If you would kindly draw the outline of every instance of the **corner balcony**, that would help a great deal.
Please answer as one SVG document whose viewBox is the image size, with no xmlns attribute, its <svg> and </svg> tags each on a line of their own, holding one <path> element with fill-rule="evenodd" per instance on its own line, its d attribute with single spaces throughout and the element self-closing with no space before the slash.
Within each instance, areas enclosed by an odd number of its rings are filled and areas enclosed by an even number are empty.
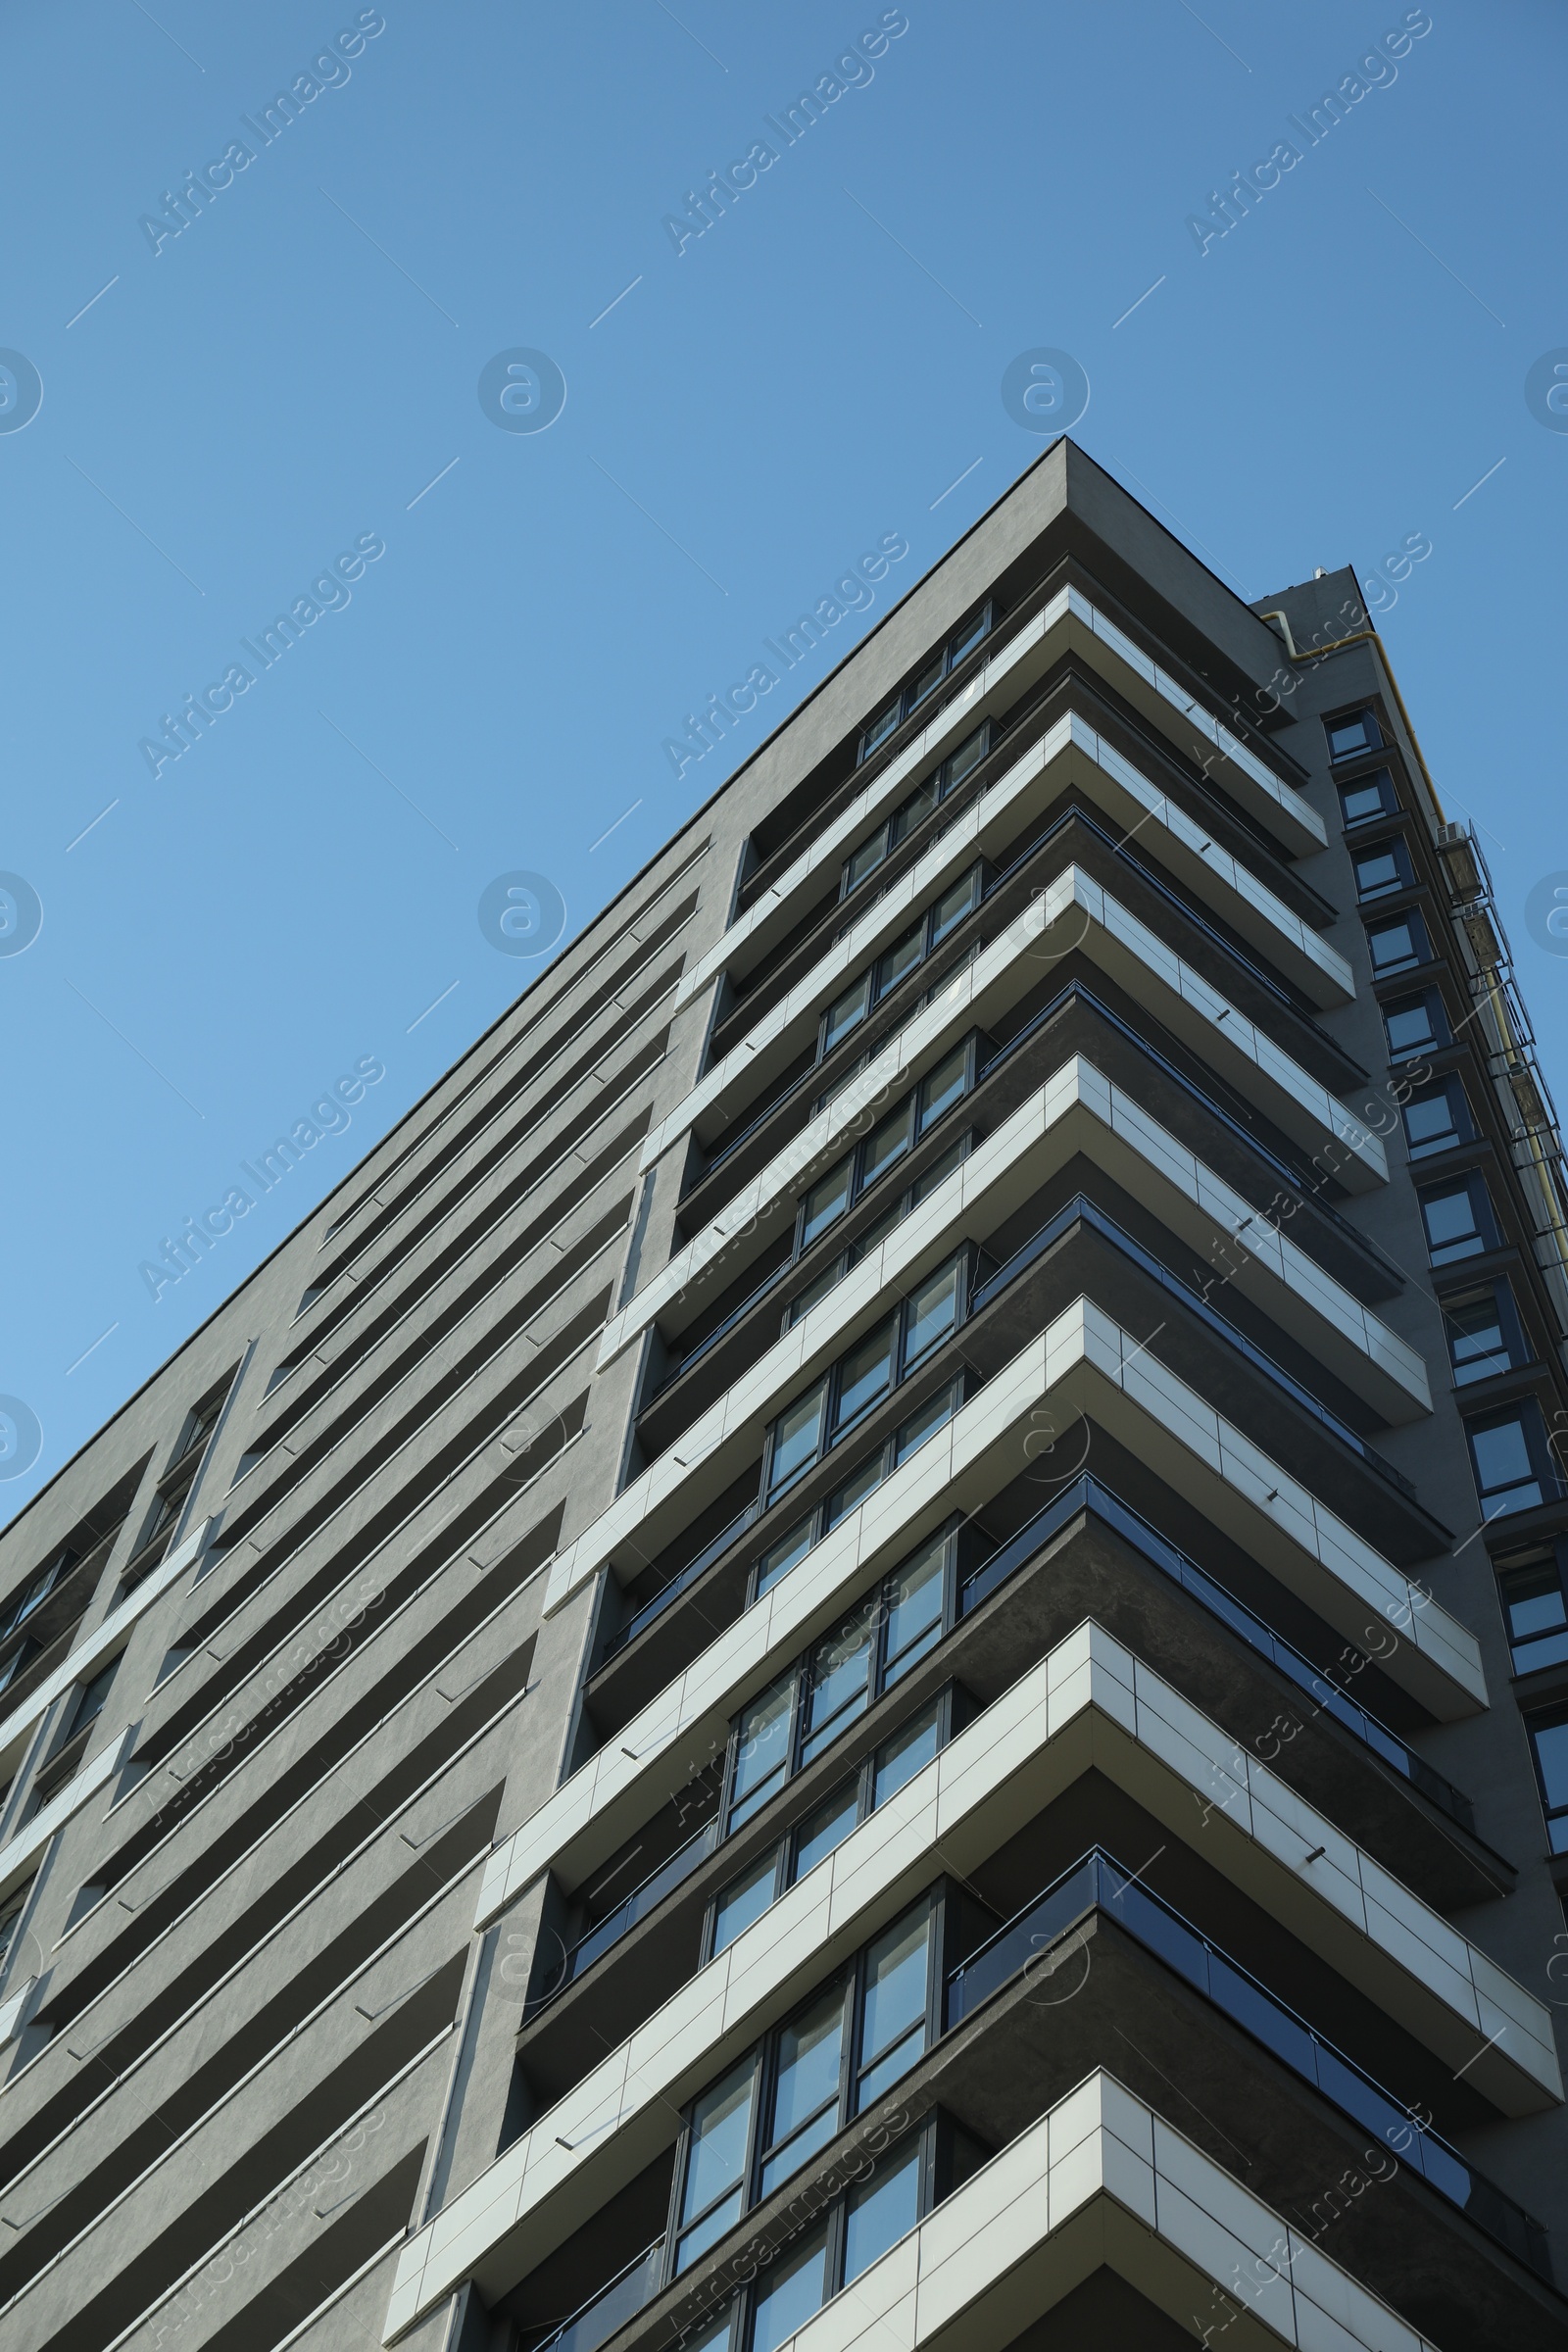
<svg viewBox="0 0 1568 2352">
<path fill-rule="evenodd" d="M 985 1513 L 927 1541 L 727 1725 L 727 1740 L 672 1802 L 639 1823 L 618 1851 L 580 1878 L 580 1846 L 569 1840 L 551 1860 L 552 1900 L 517 2051 L 534 2095 L 553 2103 L 593 2070 L 608 2043 L 646 2021 L 762 1900 L 773 1901 L 839 1837 L 895 1793 L 920 1741 L 946 1745 L 975 1709 L 991 1707 L 1088 1615 L 1288 1783 L 1444 1915 L 1512 1891 L 1517 1874 L 1477 1837 L 1470 1802 L 1371 1711 L 1380 1696 L 1368 1676 L 1317 1666 L 1221 1582 L 1212 1567 L 1202 1569 L 1100 1477 L 1082 1473 L 1040 1508 L 1043 1488 L 1024 1473 Z M 767 1748 L 768 1783 L 756 1790 L 759 1720 L 776 1725 L 783 1692 L 785 1733 Z M 619 1728 L 600 1722 L 604 1677 L 589 1682 L 586 1704 L 608 1746 Z M 1109 1468 L 1102 1437 L 1095 1457 Z"/>
<path fill-rule="evenodd" d="M 1379 1136 L 1251 1016 L 1132 910 L 1123 898 L 1145 894 L 1145 911 L 1178 933 L 1191 922 L 1180 910 L 1155 909 L 1139 872 L 1119 866 L 1111 845 L 1079 814 L 1068 814 L 1046 846 L 1031 849 L 1015 891 L 1028 894 L 998 935 L 976 945 L 968 964 L 949 964 L 895 1035 L 880 1031 L 872 1040 L 870 1067 L 881 1079 L 976 1024 L 989 1031 L 1004 1031 L 1007 1012 L 1070 956 L 1103 970 L 1117 988 L 1247 1100 L 1258 1103 L 1280 1132 L 1352 1192 L 1370 1191 L 1387 1181 L 1387 1158 Z M 727 1147 L 773 1117 L 787 1093 L 800 1127 L 810 1122 L 812 1093 L 852 1075 L 855 1066 L 840 1046 L 812 1060 L 821 1013 L 840 977 L 836 964 L 831 974 L 814 973 L 703 1078 L 648 1135 L 640 1160 L 646 1169 L 690 1134 L 709 1147 L 724 1138 L 746 1102 L 766 1104 Z M 1253 990 L 1253 1010 L 1261 1012 L 1262 991 Z M 876 1028 L 845 1031 L 847 1042 Z"/>
<path fill-rule="evenodd" d="M 963 690 L 848 804 L 681 980 L 676 1006 L 689 1003 L 722 970 L 749 971 L 798 921 L 803 890 L 846 856 L 861 835 L 987 716 L 1011 708 L 1068 653 L 1073 653 L 1215 783 L 1291 857 L 1309 857 L 1327 846 L 1327 828 L 1309 802 L 1244 744 L 1104 612 L 1084 590 L 1072 585 L 1054 592 L 1044 608 L 1004 638 Z"/>
<path fill-rule="evenodd" d="M 860 1256 L 894 1205 L 911 1201 L 957 1234 L 983 1234 L 1010 1214 L 1020 1183 L 1047 1192 L 1073 1162 L 1087 1161 L 1108 1179 L 1107 1191 L 1139 1205 L 1176 1243 L 1171 1261 L 1193 1266 L 1189 1284 L 1226 1312 L 1226 1293 L 1254 1305 L 1318 1366 L 1386 1424 L 1409 1424 L 1432 1409 L 1423 1357 L 1211 1170 L 1084 1055 L 1072 1054 L 1004 1117 L 1002 1090 L 993 1087 L 984 1104 L 993 1118 L 958 1169 L 935 1182 L 921 1172 L 932 1163 L 916 1126 L 900 1102 L 871 1134 L 833 1196 L 833 1215 L 806 1207 L 797 1218 L 794 1195 L 780 1191 L 752 1205 L 756 1232 L 770 1220 L 782 1235 L 799 1229 L 792 1250 L 754 1287 L 738 1279 L 743 1300 L 693 1344 L 682 1347 L 677 1317 L 706 1266 L 699 1236 L 607 1329 L 600 1346 L 601 1369 L 660 1315 L 671 1364 L 655 1392 L 657 1419 L 675 1411 L 687 1418 L 739 1378 L 777 1336 L 781 1311 L 794 1323 L 834 1260 Z M 933 1127 L 938 1146 L 972 1132 L 968 1104 L 976 1087 L 960 1095 Z M 906 1189 L 892 1176 L 913 1167 L 918 1181 Z M 832 1193 L 833 1177 L 811 1193 Z"/>
<path fill-rule="evenodd" d="M 894 936 L 919 907 L 954 882 L 978 856 L 1003 870 L 1069 797 L 1167 889 L 1301 1011 L 1342 1005 L 1356 994 L 1352 968 L 1310 922 L 1216 838 L 1216 825 L 1197 820 L 1134 763 L 1083 710 L 1084 690 L 1068 677 L 981 758 L 982 737 L 963 757 L 983 780 L 965 803 L 966 778 L 924 813 L 899 813 L 898 840 L 912 832 L 911 851 L 884 850 L 875 866 L 824 905 L 814 924 L 760 972 L 718 1024 L 715 1054 L 722 1055 L 742 1025 L 749 1031 L 811 970 L 836 957 L 845 968 Z M 1332 921 L 1335 910 L 1324 904 L 1318 920 Z M 871 855 L 886 836 L 886 827 L 871 839 Z"/>
<path fill-rule="evenodd" d="M 1402 2022 L 1382 2047 L 1423 2049 L 1503 2114 L 1535 2113 L 1562 2099 L 1548 2012 L 1290 1789 L 1098 1627 L 1087 1622 L 940 1754 L 460 2194 L 405 2252 L 393 2307 L 402 2328 L 472 2274 L 492 2295 L 545 2257 L 673 2140 L 676 2111 L 915 1898 L 939 1869 L 970 1884 L 994 1856 L 1012 1854 L 1014 1872 L 1037 1867 L 1019 1837 L 1088 1773 L 1121 1790 L 1133 1809 L 1201 1858 L 1204 1885 L 1224 1881 L 1347 1986 L 1371 2010 Z"/>
</svg>

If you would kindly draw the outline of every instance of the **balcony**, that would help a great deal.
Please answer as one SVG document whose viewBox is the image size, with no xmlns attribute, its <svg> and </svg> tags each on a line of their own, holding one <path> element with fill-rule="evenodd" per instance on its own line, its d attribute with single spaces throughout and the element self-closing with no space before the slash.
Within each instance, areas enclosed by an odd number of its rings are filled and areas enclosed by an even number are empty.
<svg viewBox="0 0 1568 2352">
<path fill-rule="evenodd" d="M 1012 708 L 1071 650 L 1192 765 L 1229 794 L 1256 829 L 1294 858 L 1324 848 L 1326 831 L 1312 805 L 1207 711 L 1198 698 L 1110 619 L 1101 591 L 1071 585 L 1049 591 L 1036 612 L 1009 616 L 1010 625 L 958 695 L 926 722 L 827 823 L 813 822 L 800 850 L 772 877 L 757 876 L 747 910 L 682 979 L 677 1004 L 685 1004 L 721 970 L 748 971 L 797 918 L 798 894 L 817 873 L 846 855 L 859 836 L 987 714 Z"/>
<path fill-rule="evenodd" d="M 1029 1566 L 1074 1521 L 1092 1515 L 1279 1675 L 1308 1702 L 1306 1719 L 1327 1716 L 1379 1767 L 1391 1770 L 1462 1835 L 1475 1865 L 1473 1874 L 1450 1884 L 1449 1899 L 1461 1902 L 1512 1888 L 1512 1867 L 1478 1838 L 1471 1800 L 1352 1695 L 1170 1542 L 1102 1481 L 1086 1473 L 1073 1480 L 1020 1530 L 977 1558 L 954 1563 L 954 1587 L 944 1606 L 942 1642 L 930 1652 L 927 1676 L 964 1674 L 964 1653 L 960 1634 L 964 1621 Z M 571 1946 L 558 1980 L 536 2003 L 531 2015 L 580 1981 L 635 1928 L 676 1895 L 720 1848 L 719 1822 L 710 1820 Z M 1387 1840 L 1407 1871 L 1418 1866 L 1416 1822 L 1406 1820 Z M 829 1758 L 836 1771 L 852 1770 L 853 1742 Z M 734 1840 L 734 1870 L 751 1854 L 756 1838 Z M 776 1838 L 778 1807 L 771 1806 L 761 1826 Z M 1101 1611 L 1109 1615 L 1113 1596 L 1103 1583 L 1099 1592 Z M 1151 1642 L 1147 1611 L 1141 1622 L 1145 1643 Z M 1456 1851 L 1450 1834 L 1439 1839 Z M 918 1696 L 925 1681 L 908 1687 Z"/>
<path fill-rule="evenodd" d="M 1401 1272 L 1257 1132 L 1256 1114 L 1210 1071 L 1201 1085 L 1112 1010 L 1081 980 L 1073 980 L 1023 1020 L 1000 1047 L 977 1040 L 981 1057 L 965 1096 L 965 1117 L 995 1126 L 1024 1101 L 1051 1047 L 1051 1085 L 1077 1069 L 1077 1099 L 1099 1114 L 1086 1148 L 1110 1168 L 1130 1167 L 1130 1189 L 1157 1200 L 1161 1216 L 1208 1251 L 1220 1237 L 1255 1256 L 1259 1242 L 1298 1277 L 1285 1285 L 1313 1299 L 1314 1313 L 1293 1326 L 1321 1353 L 1335 1354 L 1338 1325 L 1362 1326 L 1356 1348 L 1364 1363 L 1398 1358 L 1397 1388 L 1429 1404 L 1422 1360 L 1361 1306 L 1361 1298 L 1392 1297 L 1404 1286 Z M 700 1186 L 688 1204 L 694 1236 L 607 1326 L 598 1357 L 602 1369 L 656 1319 L 668 1323 L 670 1340 L 741 1288 L 747 1266 L 795 1223 L 801 1198 L 823 1169 L 852 1149 L 866 1127 L 858 1088 L 822 1111 L 809 1129 L 725 1202 Z M 689 1361 L 707 1353 L 783 1280 L 803 1250 L 749 1290 L 688 1351 Z M 1384 1383 L 1377 1400 L 1384 1419 L 1405 1419 L 1409 1411 Z M 1311 1246 L 1303 1250 L 1282 1231 L 1286 1217 Z M 1171 1187 L 1171 1169 L 1186 1162 L 1190 1181 Z M 897 1090 L 902 1071 L 893 1067 L 884 1091 Z M 1256 1205 L 1273 1188 L 1273 1214 Z M 1104 1157 L 1113 1136 L 1118 1157 Z M 1316 1301 L 1326 1287 L 1327 1311 Z"/>
<path fill-rule="evenodd" d="M 811 1093 L 853 1076 L 858 1053 L 886 1054 L 892 1031 L 870 1004 L 896 1005 L 889 1018 L 907 1029 L 924 1008 L 917 976 L 935 970 L 956 989 L 948 1001 L 993 1031 L 1041 972 L 1041 959 L 1080 955 L 1103 970 L 1200 1057 L 1251 1096 L 1262 1089 L 1272 1121 L 1310 1156 L 1333 1143 L 1338 1179 L 1354 1191 L 1387 1181 L 1384 1151 L 1332 1090 L 1364 1086 L 1367 1074 L 1236 944 L 1075 806 L 987 883 L 979 909 L 956 920 L 920 955 L 901 940 L 878 959 L 858 937 L 878 927 L 864 918 L 711 1066 L 649 1134 L 641 1161 L 646 1168 L 689 1133 L 708 1153 L 710 1173 L 723 1162 L 747 1172 L 762 1130 L 782 1120 L 798 1130 L 809 1124 Z M 855 994 L 848 984 L 858 973 L 871 993 L 859 1021 L 818 1031 L 824 1003 Z M 968 990 L 957 988 L 956 955 L 973 956 Z M 912 923 L 923 911 L 902 894 L 896 919 Z M 946 903 L 933 899 L 921 917 L 934 923 Z M 754 1107 L 737 1118 L 732 1106 L 737 1093 Z"/>
<path fill-rule="evenodd" d="M 1092 1912 L 1102 1911 L 1353 2122 L 1365 2130 L 1536 2276 L 1552 2285 L 1551 2257 L 1544 2228 L 1363 2069 L 1357 2066 L 1104 1851 L 1097 1847 L 1015 1916 L 947 1980 L 946 2025 L 950 2032 L 1026 1971 L 1049 1968 L 1052 1949 Z"/>
</svg>

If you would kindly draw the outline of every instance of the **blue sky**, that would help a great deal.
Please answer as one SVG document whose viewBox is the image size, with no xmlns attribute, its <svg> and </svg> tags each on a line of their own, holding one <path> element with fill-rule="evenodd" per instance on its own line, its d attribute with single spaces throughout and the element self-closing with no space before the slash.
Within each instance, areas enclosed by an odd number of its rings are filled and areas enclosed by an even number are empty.
<svg viewBox="0 0 1568 2352">
<path fill-rule="evenodd" d="M 502 1011 L 537 965 L 490 944 L 477 906 L 498 876 L 542 875 L 576 931 L 734 764 L 719 750 L 676 778 L 662 743 L 884 534 L 907 540 L 869 612 L 850 615 L 732 739 L 738 760 L 1044 446 L 1003 404 L 1008 363 L 1039 347 L 1070 353 L 1091 385 L 1075 437 L 1249 599 L 1348 560 L 1365 574 L 1416 535 L 1431 543 L 1381 625 L 1441 792 L 1481 823 L 1548 1072 L 1568 1097 L 1567 964 L 1525 930 L 1528 894 L 1568 862 L 1558 698 L 1567 440 L 1526 403 L 1529 370 L 1567 343 L 1558 156 L 1568 24 L 1550 0 L 1494 11 L 1331 0 L 1292 13 L 1247 0 L 872 5 L 618 0 L 570 9 L 277 1 L 261 12 L 168 0 L 82 0 L 0 21 L 0 165 L 12 248 L 0 322 L 0 494 L 10 579 L 0 867 L 26 887 L 0 904 L 0 1020 L 6 1045 L 0 1389 L 37 1416 L 37 1460 L 0 1490 L 0 1513 L 21 1505 Z M 381 1067 L 351 1114 L 183 1280 L 153 1298 L 137 1268 L 358 1061 Z M 1290 125 L 1408 22 L 1430 24 L 1314 146 Z M 1301 158 L 1202 252 L 1187 220 L 1286 140 Z M 665 219 L 761 141 L 778 157 L 680 250 Z M 236 662 L 255 674 L 176 760 L 138 748 Z M 765 126 L 864 35 L 874 56 L 792 146 Z M 241 647 L 303 599 L 320 611 L 268 668 Z M 264 141 L 261 110 L 304 75 L 318 91 Z M 176 231 L 164 200 L 209 165 L 207 202 Z"/>
</svg>

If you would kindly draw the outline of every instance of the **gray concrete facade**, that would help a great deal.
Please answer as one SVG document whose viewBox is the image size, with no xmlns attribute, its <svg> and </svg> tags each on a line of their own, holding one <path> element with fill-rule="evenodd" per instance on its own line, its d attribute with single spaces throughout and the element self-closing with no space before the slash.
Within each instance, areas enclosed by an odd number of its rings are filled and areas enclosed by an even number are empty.
<svg viewBox="0 0 1568 2352">
<path fill-rule="evenodd" d="M 1348 569 L 1246 606 L 1076 446 L 1058 441 L 901 602 L 375 1150 L 0 1536 L 0 2348 L 630 2352 L 904 2343 L 1559 2345 L 1568 2341 L 1568 2145 L 1559 2056 L 1568 1980 L 1568 1496 L 1555 1439 L 1568 1424 L 1568 1204 L 1555 1127 L 1475 839 L 1447 820 Z"/>
</svg>

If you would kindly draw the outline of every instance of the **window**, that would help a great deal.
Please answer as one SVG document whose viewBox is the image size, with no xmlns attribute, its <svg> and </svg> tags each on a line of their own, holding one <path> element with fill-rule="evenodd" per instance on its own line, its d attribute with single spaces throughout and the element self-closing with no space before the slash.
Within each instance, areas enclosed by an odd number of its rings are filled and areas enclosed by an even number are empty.
<svg viewBox="0 0 1568 2352">
<path fill-rule="evenodd" d="M 935 808 L 974 771 L 996 741 L 996 730 L 989 720 L 978 728 L 900 804 L 893 813 L 851 854 L 842 870 L 840 896 L 847 899 Z"/>
<path fill-rule="evenodd" d="M 1372 771 L 1339 787 L 1344 826 L 1348 830 L 1397 810 L 1399 805 L 1390 772 L 1386 768 Z"/>
<path fill-rule="evenodd" d="M 76 1562 L 76 1554 L 66 1549 L 25 1584 L 0 1614 L 0 1640 L 10 1635 L 36 1610 L 54 1588 Z"/>
<path fill-rule="evenodd" d="M 1407 846 L 1402 837 L 1396 835 L 1360 850 L 1351 860 L 1358 899 L 1363 902 L 1414 887 L 1416 881 Z"/>
<path fill-rule="evenodd" d="M 74 1706 L 67 1720 L 69 1727 L 64 1736 L 66 1740 L 73 1740 L 89 1728 L 102 1713 L 121 1660 L 118 1655 L 80 1688 Z"/>
<path fill-rule="evenodd" d="M 822 2219 L 805 2234 L 789 2238 L 752 2285 L 738 2289 L 714 2324 L 685 2342 L 689 2352 L 778 2352 L 830 2299 L 853 2283 L 984 2160 L 984 2152 L 937 2110 L 874 2164 L 867 2177 L 829 2206 Z"/>
<path fill-rule="evenodd" d="M 1496 1563 L 1500 1595 L 1509 1636 L 1514 1672 L 1520 1675 L 1568 1662 L 1568 1594 L 1565 1591 L 1563 1545 L 1553 1542 L 1499 1559 Z"/>
<path fill-rule="evenodd" d="M 159 1480 L 155 1501 L 143 1536 L 125 1570 L 122 1590 L 129 1589 L 164 1558 L 193 1486 L 233 1379 L 233 1371 L 190 1413 L 170 1466 Z"/>
<path fill-rule="evenodd" d="M 1448 1046 L 1453 1042 L 1441 996 L 1436 988 L 1429 988 L 1389 1002 L 1382 1008 L 1391 1060 L 1397 1061 Z"/>
<path fill-rule="evenodd" d="M 31 1882 L 27 1886 L 0 1901 L 0 1971 L 4 1967 L 10 1956 L 31 1889 Z"/>
<path fill-rule="evenodd" d="M 860 2048 L 854 2101 L 855 2112 L 861 2112 L 905 2075 L 924 2051 L 927 2032 L 934 1917 L 930 1904 L 918 1907 L 883 1934 L 870 1947 L 865 1959 Z"/>
<path fill-rule="evenodd" d="M 1433 960 L 1433 953 L 1420 909 L 1412 908 L 1384 922 L 1366 927 L 1368 950 L 1374 979 Z"/>
<path fill-rule="evenodd" d="M 1436 1267 L 1499 1249 L 1502 1245 L 1485 1179 L 1479 1172 L 1469 1172 L 1444 1184 L 1423 1188 L 1418 1195 L 1427 1236 L 1431 1263 Z"/>
<path fill-rule="evenodd" d="M 1551 1852 L 1568 1852 L 1568 1706 L 1560 1706 L 1524 1717 L 1538 1777 Z"/>
<path fill-rule="evenodd" d="M 754 2051 L 694 2103 L 689 2124 L 680 2230 L 673 2268 L 678 2275 L 738 2219 L 743 2207 L 760 2052 Z"/>
<path fill-rule="evenodd" d="M 1484 1416 L 1467 1420 L 1465 1426 L 1484 1522 L 1539 1504 L 1562 1492 L 1549 1452 L 1541 1407 L 1532 1396 Z"/>
<path fill-rule="evenodd" d="M 964 1376 L 960 1373 L 911 1413 L 875 1452 L 863 1458 L 825 1501 L 769 1546 L 757 1561 L 752 1600 L 756 1600 L 779 1581 L 896 1469 L 952 1419 L 964 1400 Z"/>
<path fill-rule="evenodd" d="M 26 1668 L 38 1654 L 39 1644 L 29 1637 L 24 1636 L 0 1661 L 0 1692 L 4 1691 Z"/>
<path fill-rule="evenodd" d="M 731 1724 L 722 1819 L 726 1838 L 754 1816 L 794 1775 L 814 1760 L 940 1642 L 954 1613 L 953 1573 L 956 1539 L 948 1530 L 929 1540 L 739 1714 Z M 883 1780 L 882 1801 L 928 1758 L 900 1746 L 873 1759 L 872 1776 Z M 922 1717 L 909 1737 L 917 1745 L 936 1739 L 935 1717 L 928 1726 Z M 857 1819 L 872 1806 L 870 1783 L 856 1813 Z"/>
<path fill-rule="evenodd" d="M 984 893 L 983 865 L 978 861 L 953 885 L 865 971 L 841 992 L 821 1018 L 817 1058 L 825 1058 L 882 1000 L 900 986 L 956 926 L 981 904 Z"/>
<path fill-rule="evenodd" d="M 849 2198 L 846 2216 L 844 2283 L 848 2285 L 917 2224 L 920 2210 L 920 2148 L 916 2141 L 883 2165 Z"/>
<path fill-rule="evenodd" d="M 1325 721 L 1331 760 L 1339 762 L 1381 748 L 1385 739 L 1372 707 L 1364 707 Z"/>
<path fill-rule="evenodd" d="M 979 1040 L 972 1037 L 951 1053 L 876 1127 L 866 1141 L 827 1172 L 804 1197 L 799 1212 L 794 1254 L 801 1255 L 846 1209 L 946 1113 L 975 1083 Z M 931 1190 L 931 1175 L 921 1181 Z"/>
<path fill-rule="evenodd" d="M 757 2287 L 753 2327 L 752 2352 L 771 2352 L 791 2338 L 827 2299 L 828 2227 L 824 2222 L 792 2252 L 787 2250 Z"/>
<path fill-rule="evenodd" d="M 987 601 L 945 645 L 934 654 L 895 699 L 878 715 L 861 734 L 857 764 L 862 763 L 891 737 L 904 720 L 927 701 L 940 683 L 985 638 L 996 618 L 993 605 Z"/>
<path fill-rule="evenodd" d="M 1471 1384 L 1524 1364 L 1529 1358 L 1511 1290 L 1505 1278 L 1468 1291 L 1444 1297 L 1442 1304 L 1455 1387 Z"/>
<path fill-rule="evenodd" d="M 762 1491 L 771 1499 L 796 1481 L 856 1425 L 962 1320 L 968 1252 L 965 1248 L 916 1284 L 901 1306 L 846 1352 L 839 1362 L 783 1411 L 769 1428 Z"/>
<path fill-rule="evenodd" d="M 887 1802 L 945 1746 L 970 1703 L 952 1684 L 913 1714 L 781 1838 L 718 1893 L 712 1905 L 706 1945 L 709 1958 L 722 1952 L 762 1916 L 783 1892 L 826 1859 L 860 1823 Z M 740 1803 L 731 1802 L 725 1833 L 729 1835 L 758 1810 L 749 1790 Z M 864 1708 L 857 1704 L 846 1709 L 836 1730 L 846 1730 Z M 809 1761 L 803 1740 L 796 1752 L 797 1769 Z M 745 1734 L 735 1742 L 738 1784 Z M 768 1795 L 784 1786 L 784 1772 L 773 1779 Z"/>
<path fill-rule="evenodd" d="M 779 2033 L 759 2193 L 766 2195 L 832 2137 L 839 2127 L 843 2073 L 847 2055 L 850 1984 L 844 1981 L 819 1996 Z"/>
<path fill-rule="evenodd" d="M 1402 1107 L 1409 1158 L 1431 1155 L 1476 1140 L 1477 1133 L 1462 1081 L 1457 1074 L 1450 1074 L 1411 1095 Z"/>
<path fill-rule="evenodd" d="M 678 2275 L 732 2226 L 750 2205 L 778 2186 L 916 2063 L 937 2026 L 943 1900 L 936 1888 L 908 1910 L 691 2105 L 676 2169 L 676 2219 L 671 2276 Z M 783 2294 L 774 2310 L 781 2331 L 754 2341 L 775 2345 L 820 2303 L 832 2275 L 826 2250 L 837 2232 L 830 2221 L 799 2247 L 800 2272 L 781 2260 L 759 2288 L 759 2324 L 768 2295 Z M 802 2303 L 788 2286 L 792 2277 L 801 2284 Z"/>
</svg>

